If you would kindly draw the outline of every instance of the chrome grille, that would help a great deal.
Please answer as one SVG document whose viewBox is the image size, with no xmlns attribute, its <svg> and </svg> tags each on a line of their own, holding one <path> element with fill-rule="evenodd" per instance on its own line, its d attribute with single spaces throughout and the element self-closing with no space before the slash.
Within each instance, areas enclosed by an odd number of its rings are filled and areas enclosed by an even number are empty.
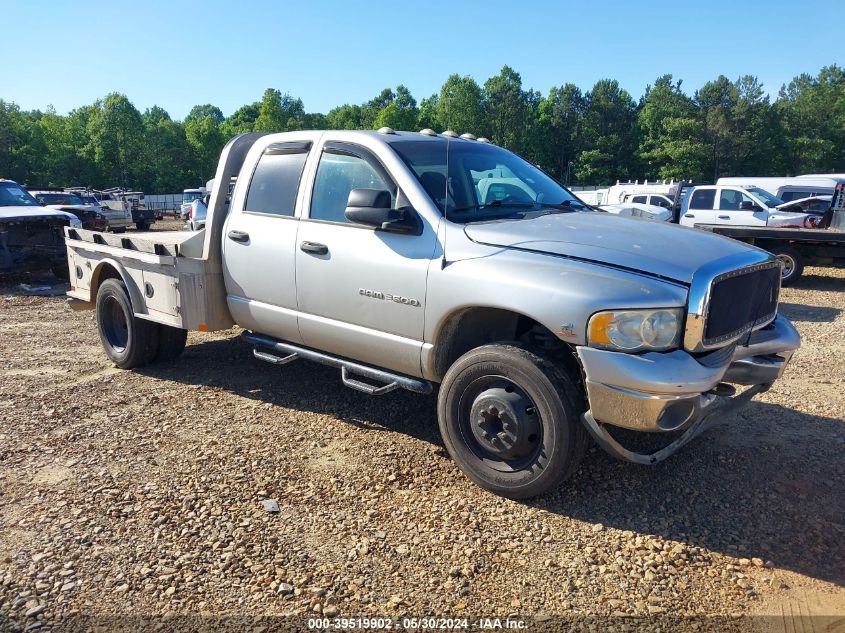
<svg viewBox="0 0 845 633">
<path fill-rule="evenodd" d="M 749 251 L 729 258 L 710 263 L 695 273 L 691 284 L 684 340 L 684 346 L 690 352 L 700 352 L 720 348 L 735 342 L 745 334 L 772 321 L 776 315 L 780 283 L 780 264 L 776 259 L 761 251 Z"/>
</svg>

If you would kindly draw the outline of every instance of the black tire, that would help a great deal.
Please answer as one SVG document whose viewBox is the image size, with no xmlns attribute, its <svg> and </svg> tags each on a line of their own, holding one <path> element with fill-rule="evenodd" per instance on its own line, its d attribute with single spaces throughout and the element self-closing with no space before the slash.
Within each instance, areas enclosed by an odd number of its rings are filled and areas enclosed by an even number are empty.
<svg viewBox="0 0 845 633">
<path fill-rule="evenodd" d="M 587 444 L 587 434 L 578 416 L 585 409 L 582 397 L 574 382 L 562 368 L 530 351 L 512 344 L 493 344 L 474 349 L 459 358 L 446 373 L 438 396 L 438 416 L 440 431 L 448 452 L 463 472 L 478 485 L 496 494 L 513 499 L 522 499 L 540 495 L 556 488 L 575 471 L 583 457 Z"/>
<path fill-rule="evenodd" d="M 112 229 L 112 232 L 116 234 L 120 233 L 124 233 L 126 232 L 126 228 L 124 227 L 119 227 L 121 228 L 116 228 Z"/>
<path fill-rule="evenodd" d="M 785 287 L 795 283 L 801 276 L 803 272 L 804 264 L 802 255 L 792 247 L 786 246 L 780 246 L 772 249 L 771 252 L 780 260 L 783 265 L 781 280 L 781 285 Z"/>
<path fill-rule="evenodd" d="M 136 223 L 136 227 L 138 231 L 148 231 L 151 225 L 149 222 L 142 221 Z"/>
<path fill-rule="evenodd" d="M 155 358 L 159 343 L 159 325 L 153 322 L 138 318 L 134 316 L 129 296 L 123 281 L 112 278 L 104 281 L 99 287 L 96 299 L 96 315 L 101 342 L 106 353 L 115 365 L 123 369 L 129 369 L 147 364 Z"/>
<path fill-rule="evenodd" d="M 172 361 L 179 357 L 184 350 L 186 345 L 187 335 L 187 330 L 165 325 L 159 325 L 159 342 L 157 352 L 155 358 L 156 362 L 165 362 Z"/>
</svg>

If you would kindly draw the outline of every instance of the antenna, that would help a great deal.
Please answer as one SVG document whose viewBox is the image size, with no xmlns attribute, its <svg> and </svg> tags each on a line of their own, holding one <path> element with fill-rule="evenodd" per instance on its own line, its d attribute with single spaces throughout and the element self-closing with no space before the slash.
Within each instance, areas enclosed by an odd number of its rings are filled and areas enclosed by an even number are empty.
<svg viewBox="0 0 845 633">
<path fill-rule="evenodd" d="M 448 215 L 449 193 L 449 161 L 451 137 L 447 135 L 446 138 L 446 159 L 445 163 L 446 167 L 445 182 L 444 209 L 444 220 L 443 224 L 444 228 L 443 241 L 443 250 L 441 262 L 441 271 L 447 266 L 446 247 L 446 238 L 448 231 Z"/>
</svg>

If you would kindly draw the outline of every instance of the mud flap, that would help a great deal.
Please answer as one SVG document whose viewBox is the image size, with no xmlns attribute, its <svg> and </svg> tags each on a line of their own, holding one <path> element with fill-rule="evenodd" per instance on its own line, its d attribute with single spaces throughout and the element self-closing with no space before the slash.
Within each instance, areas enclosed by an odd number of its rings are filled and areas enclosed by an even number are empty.
<svg viewBox="0 0 845 633">
<path fill-rule="evenodd" d="M 723 398 L 710 405 L 702 416 L 684 431 L 680 437 L 661 449 L 649 454 L 635 452 L 624 447 L 608 432 L 604 425 L 595 420 L 589 410 L 580 417 L 588 431 L 597 443 L 608 453 L 618 459 L 642 465 L 654 465 L 669 457 L 698 435 L 723 420 L 724 415 L 746 404 L 757 395 L 769 389 L 771 382 L 750 387 L 736 396 Z"/>
</svg>

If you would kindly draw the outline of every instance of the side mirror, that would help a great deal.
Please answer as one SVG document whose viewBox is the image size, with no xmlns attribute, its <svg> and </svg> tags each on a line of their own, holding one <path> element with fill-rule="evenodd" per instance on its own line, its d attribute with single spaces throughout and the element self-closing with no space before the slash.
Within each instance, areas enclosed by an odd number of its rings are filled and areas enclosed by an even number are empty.
<svg viewBox="0 0 845 633">
<path fill-rule="evenodd" d="M 410 233 L 416 232 L 417 227 L 412 210 L 407 208 L 397 209 L 391 208 L 391 195 L 389 191 L 372 189 L 353 189 L 349 195 L 345 215 L 349 221 L 387 231 Z"/>
<path fill-rule="evenodd" d="M 749 211 L 753 211 L 760 207 L 757 207 L 753 202 L 747 201 L 743 201 L 740 205 L 740 210 Z"/>
</svg>

